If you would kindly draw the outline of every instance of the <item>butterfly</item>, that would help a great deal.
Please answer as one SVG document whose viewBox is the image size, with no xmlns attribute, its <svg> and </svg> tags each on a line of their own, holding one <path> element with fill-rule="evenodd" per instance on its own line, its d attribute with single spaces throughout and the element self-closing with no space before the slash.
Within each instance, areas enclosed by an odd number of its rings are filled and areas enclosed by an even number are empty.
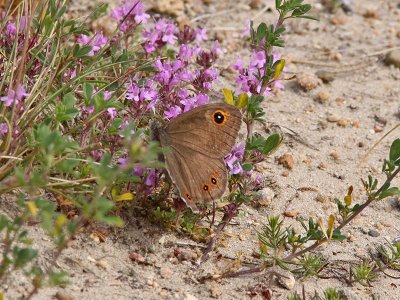
<svg viewBox="0 0 400 300">
<path fill-rule="evenodd" d="M 224 103 L 212 103 L 195 108 L 178 116 L 159 128 L 159 140 L 162 147 L 167 149 L 164 154 L 166 168 L 172 181 L 177 188 L 180 196 L 194 212 L 199 212 L 198 205 L 205 205 L 222 197 L 226 191 L 228 180 L 228 171 L 223 158 L 232 150 L 239 132 L 242 116 L 240 110 L 235 106 Z"/>
</svg>

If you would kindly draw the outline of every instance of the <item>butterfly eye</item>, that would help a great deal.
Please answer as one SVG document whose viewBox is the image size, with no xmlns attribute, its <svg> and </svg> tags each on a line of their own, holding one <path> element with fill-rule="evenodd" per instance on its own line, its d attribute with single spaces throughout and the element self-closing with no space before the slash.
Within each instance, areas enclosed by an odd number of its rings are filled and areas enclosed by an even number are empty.
<svg viewBox="0 0 400 300">
<path fill-rule="evenodd" d="M 214 112 L 212 116 L 213 117 L 213 121 L 218 125 L 224 125 L 227 120 L 227 118 L 229 115 L 229 113 L 227 113 L 221 110 L 218 110 Z"/>
</svg>

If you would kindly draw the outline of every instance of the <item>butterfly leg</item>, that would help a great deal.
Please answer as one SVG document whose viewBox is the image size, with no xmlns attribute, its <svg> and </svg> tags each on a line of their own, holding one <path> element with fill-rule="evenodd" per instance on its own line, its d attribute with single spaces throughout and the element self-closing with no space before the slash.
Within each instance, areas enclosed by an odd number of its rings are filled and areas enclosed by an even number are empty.
<svg viewBox="0 0 400 300">
<path fill-rule="evenodd" d="M 213 209 L 212 207 L 212 219 L 210 224 L 210 228 L 212 228 L 214 225 L 215 221 L 215 217 L 216 205 L 214 199 L 212 202 Z"/>
</svg>

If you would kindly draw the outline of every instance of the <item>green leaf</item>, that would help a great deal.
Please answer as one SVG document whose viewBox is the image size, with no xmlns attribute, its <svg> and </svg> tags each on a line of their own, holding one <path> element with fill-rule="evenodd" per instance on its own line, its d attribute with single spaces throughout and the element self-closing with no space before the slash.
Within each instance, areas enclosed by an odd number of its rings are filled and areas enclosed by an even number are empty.
<svg viewBox="0 0 400 300">
<path fill-rule="evenodd" d="M 278 9 L 280 8 L 282 1 L 283 0 L 275 0 L 275 8 Z"/>
<path fill-rule="evenodd" d="M 266 140 L 265 144 L 263 148 L 263 153 L 264 155 L 268 155 L 275 150 L 276 150 L 281 143 L 282 142 L 282 138 L 279 134 L 275 133 L 275 134 L 270 135 Z"/>
<path fill-rule="evenodd" d="M 260 41 L 266 36 L 267 29 L 267 25 L 264 23 L 262 23 L 258 26 L 257 31 L 257 40 Z"/>
<path fill-rule="evenodd" d="M 92 46 L 81 46 L 78 44 L 76 44 L 73 50 L 73 57 L 78 58 L 82 58 L 86 56 L 92 50 Z"/>
<path fill-rule="evenodd" d="M 68 284 L 69 282 L 67 278 L 68 274 L 67 272 L 52 272 L 47 276 L 49 277 L 48 280 L 50 286 L 63 286 Z"/>
<path fill-rule="evenodd" d="M 311 5 L 307 4 L 303 4 L 305 5 L 302 5 L 298 7 L 293 11 L 291 16 L 293 17 L 297 17 L 301 16 L 305 14 L 311 9 Z"/>
<path fill-rule="evenodd" d="M 399 159 L 400 157 L 400 138 L 395 140 L 394 140 L 390 148 L 389 158 L 391 161 L 395 161 Z"/>
<path fill-rule="evenodd" d="M 243 164 L 242 167 L 244 171 L 248 172 L 252 170 L 253 169 L 253 165 L 249 163 L 247 164 Z"/>
<path fill-rule="evenodd" d="M 0 233 L 4 228 L 8 227 L 9 222 L 10 222 L 6 216 L 2 215 L 0 217 Z"/>
<path fill-rule="evenodd" d="M 379 199 L 383 199 L 387 197 L 394 196 L 400 196 L 400 189 L 396 187 L 393 187 L 389 188 L 379 194 Z"/>
<path fill-rule="evenodd" d="M 83 95 L 86 100 L 90 100 L 92 97 L 93 93 L 93 89 L 94 89 L 92 84 L 85 82 L 83 85 Z"/>
<path fill-rule="evenodd" d="M 22 249 L 15 249 L 14 252 L 15 257 L 14 266 L 16 268 L 20 268 L 27 264 L 28 263 L 36 257 L 38 253 L 38 251 L 30 248 L 24 248 Z"/>
</svg>

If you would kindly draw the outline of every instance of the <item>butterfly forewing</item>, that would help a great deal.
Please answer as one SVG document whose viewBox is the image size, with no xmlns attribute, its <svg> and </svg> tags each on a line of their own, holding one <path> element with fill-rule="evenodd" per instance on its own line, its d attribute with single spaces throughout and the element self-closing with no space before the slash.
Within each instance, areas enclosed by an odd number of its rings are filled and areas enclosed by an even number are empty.
<svg viewBox="0 0 400 300">
<path fill-rule="evenodd" d="M 165 134 L 168 145 L 184 146 L 188 147 L 205 155 L 212 157 L 223 157 L 230 152 L 235 142 L 241 123 L 241 114 L 238 108 L 227 104 L 221 103 L 219 104 L 210 104 L 201 106 L 181 115 L 169 122 L 165 128 Z M 223 124 L 217 124 L 214 120 L 214 114 L 220 112 L 225 114 L 225 119 Z"/>
</svg>

